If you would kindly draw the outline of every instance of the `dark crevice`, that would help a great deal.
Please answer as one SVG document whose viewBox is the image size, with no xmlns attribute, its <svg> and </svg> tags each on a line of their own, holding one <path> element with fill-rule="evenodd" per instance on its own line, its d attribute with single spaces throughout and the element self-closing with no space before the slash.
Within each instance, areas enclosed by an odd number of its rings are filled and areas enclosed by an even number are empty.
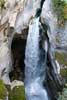
<svg viewBox="0 0 67 100">
<path fill-rule="evenodd" d="M 41 15 L 42 9 L 43 4 L 45 0 L 41 0 L 40 8 L 38 8 L 36 13 L 36 17 L 39 17 Z"/>
<path fill-rule="evenodd" d="M 25 54 L 26 40 L 27 39 L 23 39 L 19 36 L 20 37 L 14 37 L 12 42 L 11 51 L 12 49 L 13 63 L 13 67 L 12 65 L 13 69 L 12 72 L 10 74 L 11 81 L 16 80 L 14 79 L 24 81 L 25 73 L 24 75 L 25 71 L 25 63 L 24 65 Z"/>
<path fill-rule="evenodd" d="M 41 10 L 42 8 L 43 4 L 45 0 L 41 0 Z"/>
</svg>

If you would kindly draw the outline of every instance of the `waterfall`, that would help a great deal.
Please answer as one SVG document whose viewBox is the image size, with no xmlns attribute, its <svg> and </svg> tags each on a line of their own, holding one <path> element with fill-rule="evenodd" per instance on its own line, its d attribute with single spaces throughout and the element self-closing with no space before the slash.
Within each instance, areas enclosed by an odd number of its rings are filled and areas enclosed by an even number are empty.
<svg viewBox="0 0 67 100">
<path fill-rule="evenodd" d="M 32 22 L 30 23 L 29 27 L 29 31 L 27 41 L 25 56 L 25 88 L 26 96 L 26 100 L 49 100 L 48 94 L 46 89 L 47 88 L 43 86 L 43 81 L 45 80 L 46 74 L 46 60 L 45 56 L 46 58 L 45 54 L 46 55 L 44 50 L 43 50 L 41 46 L 40 48 L 40 38 L 41 38 L 40 36 L 41 34 L 39 30 L 40 23 L 39 20 L 39 16 L 38 18 L 34 18 Z"/>
</svg>

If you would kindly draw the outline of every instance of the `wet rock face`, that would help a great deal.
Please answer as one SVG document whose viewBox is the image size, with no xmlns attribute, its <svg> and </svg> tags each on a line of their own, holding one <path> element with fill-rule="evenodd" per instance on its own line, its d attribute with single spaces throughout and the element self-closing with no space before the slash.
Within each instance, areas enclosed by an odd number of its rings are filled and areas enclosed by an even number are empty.
<svg viewBox="0 0 67 100">
<path fill-rule="evenodd" d="M 10 84 L 9 73 L 11 70 L 12 66 L 12 62 L 11 51 L 10 46 L 11 38 L 12 37 L 8 36 L 8 31 L 6 28 L 7 31 L 3 30 L 1 31 L 0 36 L 0 79 L 4 79 L 3 80 L 6 85 L 7 83 Z"/>
<path fill-rule="evenodd" d="M 27 0 L 27 2 L 25 3 L 27 3 L 24 9 L 24 10 L 21 11 L 18 15 L 16 19 L 15 27 L 15 31 L 18 33 L 21 33 L 22 30 L 28 27 L 31 19 L 33 19 L 36 14 L 38 8 L 39 10 L 40 8 L 41 4 L 40 6 L 41 0 L 35 0 L 37 1 L 33 0 L 35 1 Z M 23 18 L 23 19 L 22 20 L 22 18 Z"/>
</svg>

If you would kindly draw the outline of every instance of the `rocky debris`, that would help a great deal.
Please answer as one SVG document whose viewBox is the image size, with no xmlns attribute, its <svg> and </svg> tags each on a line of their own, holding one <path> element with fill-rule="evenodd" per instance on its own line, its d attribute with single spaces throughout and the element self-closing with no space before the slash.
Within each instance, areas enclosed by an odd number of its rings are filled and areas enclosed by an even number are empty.
<svg viewBox="0 0 67 100">
<path fill-rule="evenodd" d="M 11 84 L 11 91 L 14 87 L 18 86 L 16 87 L 20 86 L 24 86 L 24 83 L 22 81 L 14 80 Z"/>
</svg>

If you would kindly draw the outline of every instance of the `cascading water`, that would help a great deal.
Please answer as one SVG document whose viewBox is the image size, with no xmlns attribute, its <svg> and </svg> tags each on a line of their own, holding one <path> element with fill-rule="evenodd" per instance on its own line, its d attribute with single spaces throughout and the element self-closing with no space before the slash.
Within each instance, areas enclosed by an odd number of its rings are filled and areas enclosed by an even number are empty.
<svg viewBox="0 0 67 100">
<path fill-rule="evenodd" d="M 32 22 L 29 26 L 29 31 L 28 35 L 26 48 L 25 59 L 25 86 L 26 96 L 26 100 L 49 100 L 48 94 L 46 88 L 44 88 L 43 83 L 44 79 L 45 81 L 46 73 L 46 54 L 42 48 L 41 49 L 39 45 L 40 41 L 40 37 L 41 33 L 39 31 L 39 27 L 40 23 L 39 22 L 39 18 L 34 18 Z"/>
</svg>

